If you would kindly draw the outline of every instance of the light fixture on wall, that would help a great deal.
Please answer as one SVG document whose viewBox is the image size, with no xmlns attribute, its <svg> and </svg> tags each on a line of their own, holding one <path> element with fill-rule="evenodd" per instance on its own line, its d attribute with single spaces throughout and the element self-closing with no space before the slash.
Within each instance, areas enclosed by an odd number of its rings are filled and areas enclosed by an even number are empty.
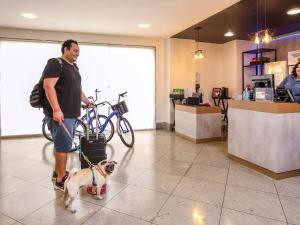
<svg viewBox="0 0 300 225">
<path fill-rule="evenodd" d="M 261 43 L 268 44 L 272 41 L 273 37 L 273 31 L 267 28 L 267 15 L 266 11 L 267 5 L 266 7 L 267 2 L 266 1 L 268 0 L 264 0 L 264 29 L 259 30 L 258 26 L 259 22 L 258 15 L 259 17 L 259 1 L 261 0 L 257 0 L 257 29 L 256 33 L 249 34 L 251 40 L 254 41 L 255 44 L 258 45 Z"/>
<path fill-rule="evenodd" d="M 196 27 L 195 29 L 197 32 L 197 36 L 198 34 L 196 41 L 197 46 L 197 50 L 195 52 L 195 58 L 196 60 L 201 59 L 203 59 L 205 56 L 205 51 L 200 49 L 199 50 L 198 42 L 200 42 L 199 33 L 199 31 L 203 28 L 201 27 Z"/>
</svg>

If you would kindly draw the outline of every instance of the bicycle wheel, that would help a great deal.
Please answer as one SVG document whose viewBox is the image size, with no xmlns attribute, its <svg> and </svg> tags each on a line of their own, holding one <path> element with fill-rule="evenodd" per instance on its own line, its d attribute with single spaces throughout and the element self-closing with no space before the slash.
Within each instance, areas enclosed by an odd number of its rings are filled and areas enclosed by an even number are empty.
<svg viewBox="0 0 300 225">
<path fill-rule="evenodd" d="M 129 122 L 126 118 L 122 117 L 119 117 L 117 121 L 117 125 L 118 133 L 122 142 L 128 147 L 132 147 L 134 144 L 135 139 L 134 137 L 134 133 L 132 128 Z"/>
<path fill-rule="evenodd" d="M 114 134 L 114 126 L 111 120 L 109 120 L 103 132 L 101 132 L 105 135 L 106 139 L 106 143 L 108 143 L 112 138 Z M 103 115 L 98 115 L 98 121 L 100 126 L 99 129 L 99 133 L 107 118 L 107 116 Z M 96 133 L 96 129 L 97 123 L 95 119 L 95 117 L 93 117 L 91 122 L 93 127 L 92 133 Z"/>
<path fill-rule="evenodd" d="M 86 135 L 86 126 L 81 120 L 77 119 L 75 123 L 74 139 L 74 141 L 78 146 L 80 143 L 81 136 L 82 137 Z"/>
<path fill-rule="evenodd" d="M 46 120 L 47 119 L 43 119 L 42 128 L 42 132 L 44 137 L 50 141 L 53 142 L 52 136 L 49 129 L 48 130 L 48 126 Z"/>
</svg>

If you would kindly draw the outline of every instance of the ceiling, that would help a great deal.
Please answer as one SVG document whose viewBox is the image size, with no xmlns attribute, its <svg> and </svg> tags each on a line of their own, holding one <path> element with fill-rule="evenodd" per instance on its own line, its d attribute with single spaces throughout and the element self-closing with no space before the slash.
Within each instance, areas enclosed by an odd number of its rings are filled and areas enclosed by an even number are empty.
<svg viewBox="0 0 300 225">
<path fill-rule="evenodd" d="M 300 31 L 300 14 L 291 16 L 286 14 L 287 10 L 296 7 L 300 8 L 300 0 L 266 0 L 266 8 L 265 5 L 265 0 L 258 0 L 259 11 L 257 9 L 257 0 L 243 0 L 214 15 L 172 36 L 173 38 L 193 39 L 198 41 L 198 35 L 194 28 L 200 26 L 203 28 L 199 31 L 199 42 L 224 43 L 235 39 L 244 40 L 249 40 L 248 33 L 253 33 L 257 31 L 257 26 L 258 24 L 259 30 L 264 28 L 266 14 L 266 19 L 267 27 L 275 30 L 275 36 Z M 237 35 L 230 37 L 224 37 L 224 35 L 229 29 Z M 257 24 L 257 16 L 259 21 Z"/>
<path fill-rule="evenodd" d="M 6 27 L 32 29 L 56 31 L 63 31 L 102 34 L 107 34 L 152 37 L 169 37 L 200 21 L 204 20 L 209 17 L 238 2 L 240 0 L 71 0 L 51 0 L 47 1 L 41 0 L 0 0 L 0 27 Z M 32 13 L 37 15 L 37 19 L 32 20 L 26 19 L 20 16 L 21 13 Z M 142 29 L 138 27 L 138 23 L 147 23 L 152 26 L 147 29 Z"/>
</svg>

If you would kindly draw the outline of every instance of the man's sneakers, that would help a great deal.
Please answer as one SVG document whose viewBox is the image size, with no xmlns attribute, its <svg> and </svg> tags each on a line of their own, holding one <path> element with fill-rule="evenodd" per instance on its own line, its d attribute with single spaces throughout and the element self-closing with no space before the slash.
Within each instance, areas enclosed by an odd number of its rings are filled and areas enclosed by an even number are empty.
<svg viewBox="0 0 300 225">
<path fill-rule="evenodd" d="M 54 186 L 55 189 L 64 191 L 64 184 L 68 177 L 68 174 L 66 174 L 62 179 L 62 181 L 61 182 L 57 182 L 57 178 L 55 179 Z"/>
<path fill-rule="evenodd" d="M 57 174 L 54 170 L 52 176 L 52 181 L 55 182 L 57 178 L 58 175 Z M 66 171 L 66 174 L 69 175 L 69 171 Z"/>
</svg>

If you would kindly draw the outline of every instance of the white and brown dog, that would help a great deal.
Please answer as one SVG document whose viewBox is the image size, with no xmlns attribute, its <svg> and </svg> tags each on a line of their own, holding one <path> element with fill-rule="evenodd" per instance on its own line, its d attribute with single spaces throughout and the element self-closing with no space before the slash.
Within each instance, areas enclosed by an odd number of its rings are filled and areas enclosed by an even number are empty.
<svg viewBox="0 0 300 225">
<path fill-rule="evenodd" d="M 79 170 L 80 169 L 75 168 L 70 171 L 69 176 L 65 183 L 65 190 L 64 197 L 65 207 L 72 212 L 74 213 L 77 211 L 73 207 L 73 202 L 77 195 L 80 188 L 83 187 L 88 187 L 92 186 L 96 187 L 96 191 L 97 193 L 96 197 L 99 199 L 103 199 L 103 196 L 101 196 L 101 189 L 103 184 L 104 186 L 106 179 L 105 181 L 106 176 L 111 174 L 114 170 L 115 164 L 118 164 L 114 161 L 103 160 L 95 166 L 91 168 L 87 168 Z"/>
</svg>

